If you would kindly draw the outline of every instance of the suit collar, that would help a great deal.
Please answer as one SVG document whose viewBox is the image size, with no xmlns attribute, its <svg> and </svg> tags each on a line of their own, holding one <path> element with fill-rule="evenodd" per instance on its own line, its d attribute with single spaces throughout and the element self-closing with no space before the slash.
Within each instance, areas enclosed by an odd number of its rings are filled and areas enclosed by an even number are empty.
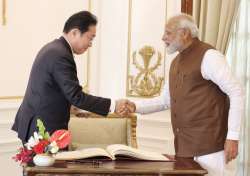
<svg viewBox="0 0 250 176">
<path fill-rule="evenodd" d="M 59 39 L 67 49 L 72 55 L 73 57 L 73 51 L 68 41 L 67 41 L 62 35 Z"/>
</svg>

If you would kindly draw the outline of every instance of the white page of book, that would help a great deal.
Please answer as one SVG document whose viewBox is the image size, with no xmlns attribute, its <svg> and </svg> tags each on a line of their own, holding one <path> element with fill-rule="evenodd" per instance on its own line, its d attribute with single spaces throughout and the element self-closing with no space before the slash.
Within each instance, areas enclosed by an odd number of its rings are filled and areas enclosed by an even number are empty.
<svg viewBox="0 0 250 176">
<path fill-rule="evenodd" d="M 119 144 L 115 144 L 107 147 L 107 151 L 112 155 L 118 155 L 116 154 L 134 157 L 139 159 L 152 160 L 157 160 L 168 161 L 168 159 L 163 155 L 159 153 L 153 152 L 145 151 L 138 149 L 137 149 L 127 146 Z"/>
<path fill-rule="evenodd" d="M 87 148 L 89 149 L 85 149 L 73 151 L 59 152 L 58 154 L 54 155 L 54 158 L 58 160 L 66 160 L 79 159 L 95 157 L 100 156 L 105 156 L 111 158 L 113 157 L 111 156 L 110 156 L 108 152 L 107 153 L 104 149 L 98 148 Z"/>
</svg>

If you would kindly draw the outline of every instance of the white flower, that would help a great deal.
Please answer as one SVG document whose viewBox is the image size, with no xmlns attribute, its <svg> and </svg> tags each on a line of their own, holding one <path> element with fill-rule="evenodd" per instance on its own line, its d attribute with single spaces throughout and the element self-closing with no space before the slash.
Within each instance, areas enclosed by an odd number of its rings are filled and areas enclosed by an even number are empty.
<svg viewBox="0 0 250 176">
<path fill-rule="evenodd" d="M 34 135 L 29 138 L 28 143 L 25 144 L 25 146 L 26 146 L 28 150 L 30 150 L 37 144 L 38 144 L 40 139 L 42 139 L 42 136 L 40 135 L 36 132 L 34 132 Z"/>
<path fill-rule="evenodd" d="M 59 148 L 57 145 L 58 144 L 54 141 L 49 145 L 50 151 L 53 155 L 54 154 L 58 152 Z"/>
</svg>

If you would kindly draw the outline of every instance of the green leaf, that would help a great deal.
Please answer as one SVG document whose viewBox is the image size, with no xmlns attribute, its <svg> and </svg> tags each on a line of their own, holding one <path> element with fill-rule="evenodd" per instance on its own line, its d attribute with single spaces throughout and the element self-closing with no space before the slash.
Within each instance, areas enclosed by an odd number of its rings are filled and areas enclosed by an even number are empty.
<svg viewBox="0 0 250 176">
<path fill-rule="evenodd" d="M 51 137 L 50 136 L 48 132 L 46 132 L 44 136 L 44 139 L 47 140 Z"/>
<path fill-rule="evenodd" d="M 45 131 L 46 129 L 43 123 L 40 119 L 37 119 L 37 125 L 39 134 L 44 138 L 42 139 L 49 139 L 49 137 L 50 137 L 48 132 Z"/>
</svg>

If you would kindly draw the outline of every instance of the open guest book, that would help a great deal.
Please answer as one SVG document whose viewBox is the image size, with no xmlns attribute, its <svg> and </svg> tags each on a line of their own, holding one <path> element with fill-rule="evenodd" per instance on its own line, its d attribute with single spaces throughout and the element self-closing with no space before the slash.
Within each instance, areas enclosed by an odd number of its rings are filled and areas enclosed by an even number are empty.
<svg viewBox="0 0 250 176">
<path fill-rule="evenodd" d="M 169 161 L 169 159 L 165 156 L 161 154 L 153 152 L 145 151 L 138 149 L 133 148 L 125 145 L 119 144 L 114 144 L 107 146 L 106 150 L 101 148 L 90 148 L 73 151 L 70 151 L 60 152 L 54 155 L 55 160 L 77 160 L 81 159 L 98 158 L 107 158 L 111 160 L 116 160 L 121 158 L 124 159 L 135 159 L 139 160 L 158 161 Z"/>
</svg>

